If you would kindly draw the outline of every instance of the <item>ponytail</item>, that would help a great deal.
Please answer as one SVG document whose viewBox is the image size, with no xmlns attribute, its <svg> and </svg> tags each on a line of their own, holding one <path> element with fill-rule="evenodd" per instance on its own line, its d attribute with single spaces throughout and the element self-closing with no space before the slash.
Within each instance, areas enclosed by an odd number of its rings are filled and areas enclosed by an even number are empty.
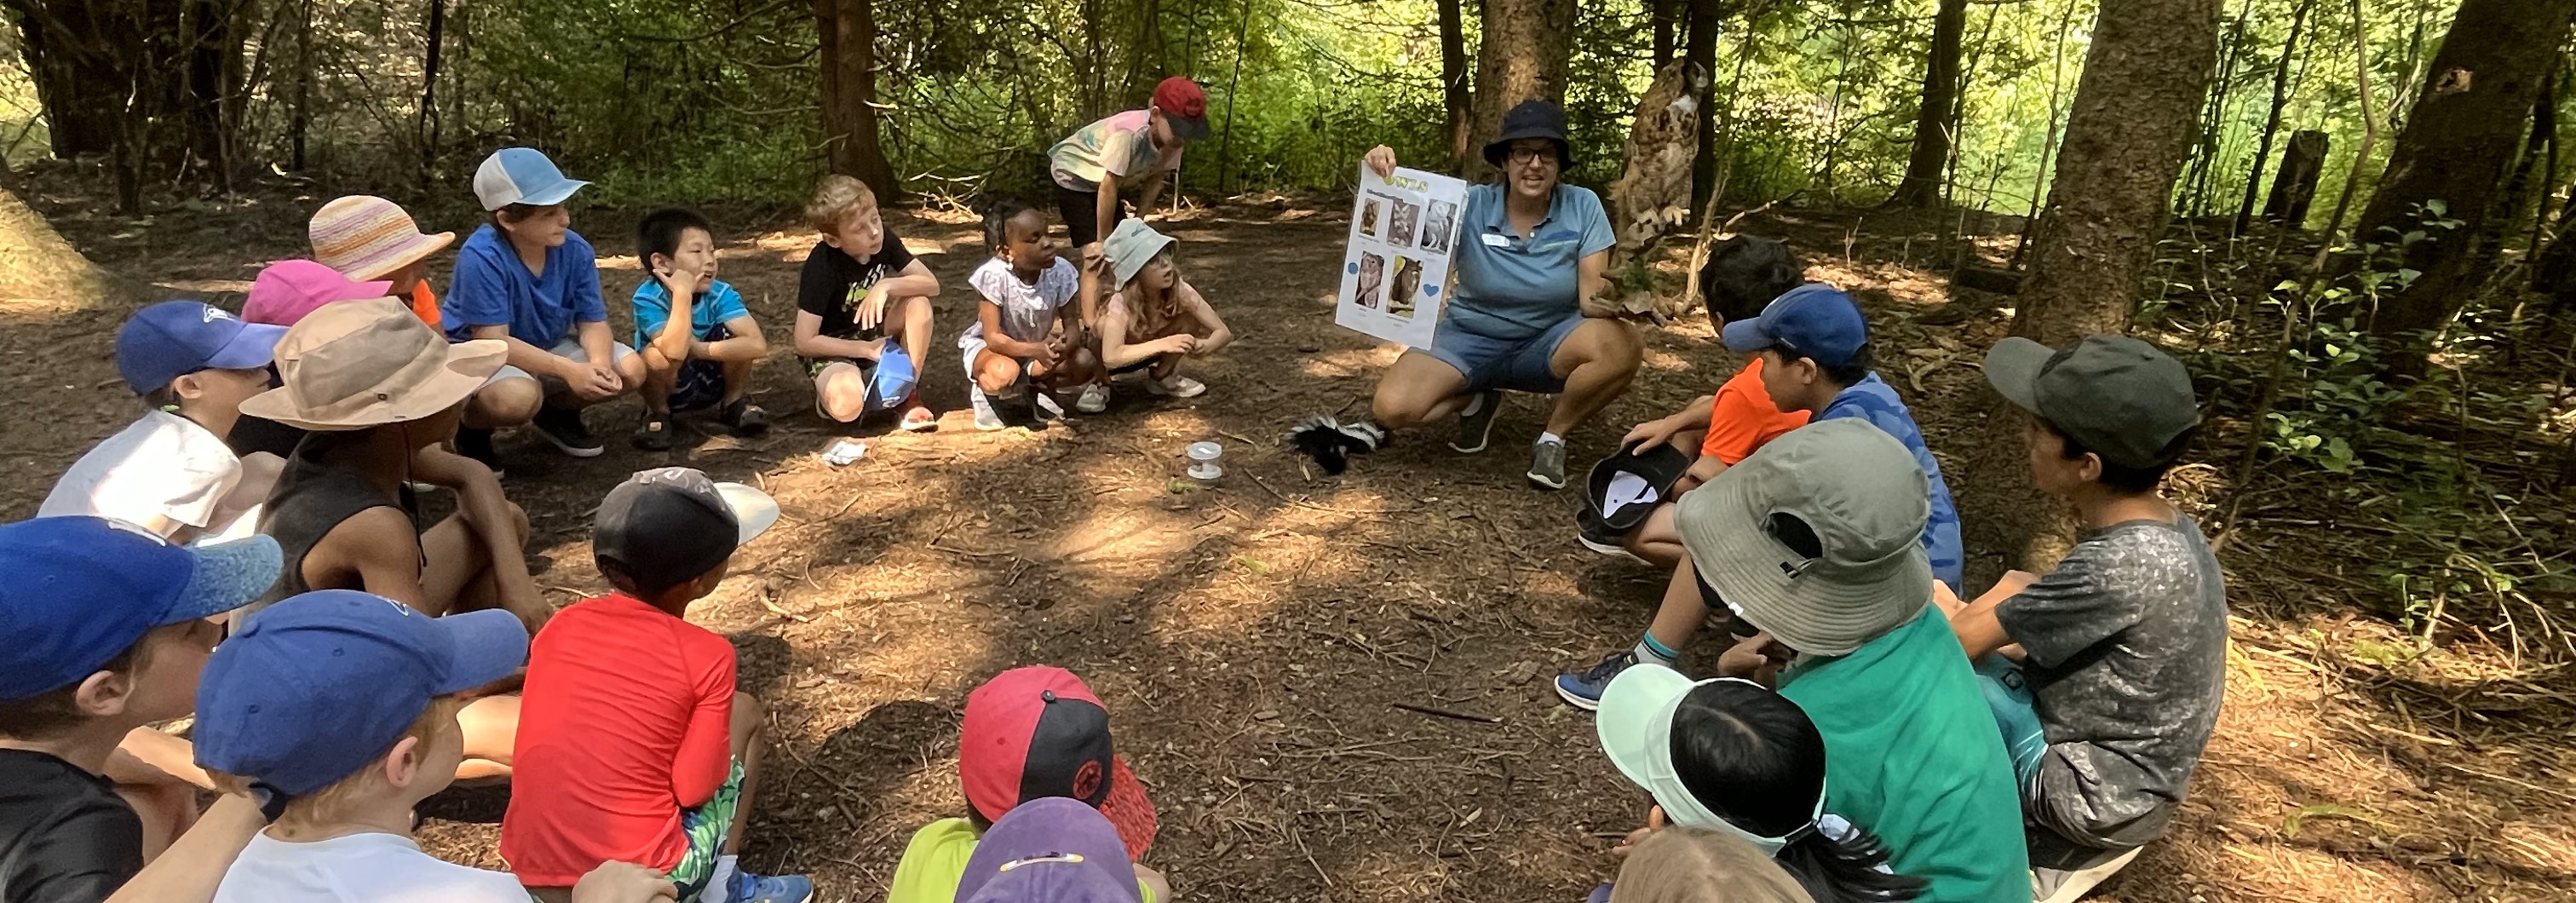
<svg viewBox="0 0 2576 903">
<path fill-rule="evenodd" d="M 1882 841 L 1864 828 L 1842 822 L 1845 832 L 1836 836 L 1823 824 L 1804 832 L 1777 853 L 1774 859 L 1819 903 L 1894 903 L 1916 899 L 1927 886 L 1923 879 L 1894 873 L 1888 869 L 1888 851 Z M 1828 817 L 1827 822 L 1841 821 Z"/>
</svg>

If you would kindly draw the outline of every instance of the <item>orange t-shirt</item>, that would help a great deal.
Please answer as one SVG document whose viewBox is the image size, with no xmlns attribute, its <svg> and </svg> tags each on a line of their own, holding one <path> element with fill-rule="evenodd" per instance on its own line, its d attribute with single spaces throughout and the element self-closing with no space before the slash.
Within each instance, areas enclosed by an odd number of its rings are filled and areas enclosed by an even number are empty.
<svg viewBox="0 0 2576 903">
<path fill-rule="evenodd" d="M 1713 402 L 1710 425 L 1701 448 L 1701 456 L 1713 456 L 1731 467 L 1774 438 L 1805 425 L 1811 416 L 1805 411 L 1781 413 L 1771 400 L 1761 381 L 1762 360 L 1757 357 L 1724 384 L 1716 394 Z"/>
<path fill-rule="evenodd" d="M 411 293 L 410 307 L 413 313 L 433 328 L 442 328 L 442 317 L 439 301 L 425 279 L 416 283 Z"/>
</svg>

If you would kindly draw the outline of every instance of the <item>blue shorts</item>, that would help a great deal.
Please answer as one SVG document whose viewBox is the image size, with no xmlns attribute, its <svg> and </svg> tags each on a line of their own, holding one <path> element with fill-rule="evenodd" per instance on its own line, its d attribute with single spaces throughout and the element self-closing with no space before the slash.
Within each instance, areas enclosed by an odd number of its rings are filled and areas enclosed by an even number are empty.
<svg viewBox="0 0 2576 903">
<path fill-rule="evenodd" d="M 1464 376 L 1466 392 L 1500 389 L 1552 395 L 1563 391 L 1564 379 L 1552 372 L 1551 361 L 1556 349 L 1587 319 L 1578 313 L 1569 315 L 1540 334 L 1524 339 L 1497 339 L 1444 323 L 1435 334 L 1431 348 L 1417 349 L 1451 366 Z"/>
<path fill-rule="evenodd" d="M 2002 654 L 1988 654 L 1974 664 L 1980 688 L 2001 733 L 2026 805 L 2035 796 L 2037 771 L 2048 745 L 2035 709 L 2035 698 L 2020 665 Z"/>
<path fill-rule="evenodd" d="M 725 390 L 724 365 L 718 361 L 692 358 L 682 361 L 677 370 L 673 390 L 667 401 L 670 409 L 676 411 L 692 411 L 712 407 L 721 401 Z M 717 324 L 700 341 L 713 342 L 726 340 L 732 336 L 723 324 Z"/>
</svg>

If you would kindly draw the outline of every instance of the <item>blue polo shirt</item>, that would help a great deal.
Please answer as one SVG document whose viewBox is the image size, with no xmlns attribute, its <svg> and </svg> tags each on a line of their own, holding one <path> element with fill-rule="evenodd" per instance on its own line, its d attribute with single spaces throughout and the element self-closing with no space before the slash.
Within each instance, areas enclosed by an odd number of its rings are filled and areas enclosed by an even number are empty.
<svg viewBox="0 0 2576 903">
<path fill-rule="evenodd" d="M 1876 426 L 1905 445 L 1928 480 L 1930 513 L 1922 539 L 1934 576 L 1959 593 L 1963 582 L 1963 548 L 1958 514 L 1939 467 L 1910 412 L 1889 385 L 1874 372 L 1838 393 L 1813 420 L 1818 422 L 1839 418 L 1860 418 Z"/>
<path fill-rule="evenodd" d="M 467 341 L 476 326 L 508 325 L 510 336 L 542 349 L 550 349 L 570 335 L 575 324 L 607 320 L 593 248 L 580 235 L 568 231 L 564 244 L 548 250 L 542 277 L 530 272 L 500 230 L 488 223 L 477 229 L 460 247 L 454 275 L 441 305 L 442 325 L 450 341 Z"/>
<path fill-rule="evenodd" d="M 1494 183 L 1468 188 L 1454 265 L 1457 269 L 1456 294 L 1445 313 L 1442 328 L 1457 328 L 1495 339 L 1516 340 L 1536 337 L 1579 310 L 1579 260 L 1611 247 L 1616 241 L 1598 196 L 1590 190 L 1560 183 L 1555 189 L 1548 213 L 1527 236 L 1514 232 L 1505 208 L 1505 186 Z"/>
<path fill-rule="evenodd" d="M 751 316 L 737 290 L 722 280 L 712 280 L 708 290 L 691 298 L 691 339 L 707 341 L 716 327 L 732 320 Z M 633 292 L 631 303 L 636 329 L 632 344 L 637 351 L 643 350 L 670 319 L 671 293 L 658 280 L 648 279 Z"/>
</svg>

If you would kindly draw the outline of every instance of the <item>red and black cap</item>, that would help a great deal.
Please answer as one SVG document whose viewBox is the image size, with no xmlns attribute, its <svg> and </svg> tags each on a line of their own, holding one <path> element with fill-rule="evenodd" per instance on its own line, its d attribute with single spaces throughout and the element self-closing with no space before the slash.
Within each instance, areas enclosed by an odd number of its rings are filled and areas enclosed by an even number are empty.
<svg viewBox="0 0 2576 903">
<path fill-rule="evenodd" d="M 1020 803 L 1043 798 L 1067 796 L 1095 807 L 1115 826 L 1132 860 L 1150 850 L 1157 828 L 1157 815 L 1142 786 L 1113 748 L 1106 708 L 1079 678 L 1062 668 L 1032 665 L 1003 672 L 970 693 L 963 720 L 959 761 L 961 782 L 970 805 L 987 820 L 996 822 Z"/>
</svg>

